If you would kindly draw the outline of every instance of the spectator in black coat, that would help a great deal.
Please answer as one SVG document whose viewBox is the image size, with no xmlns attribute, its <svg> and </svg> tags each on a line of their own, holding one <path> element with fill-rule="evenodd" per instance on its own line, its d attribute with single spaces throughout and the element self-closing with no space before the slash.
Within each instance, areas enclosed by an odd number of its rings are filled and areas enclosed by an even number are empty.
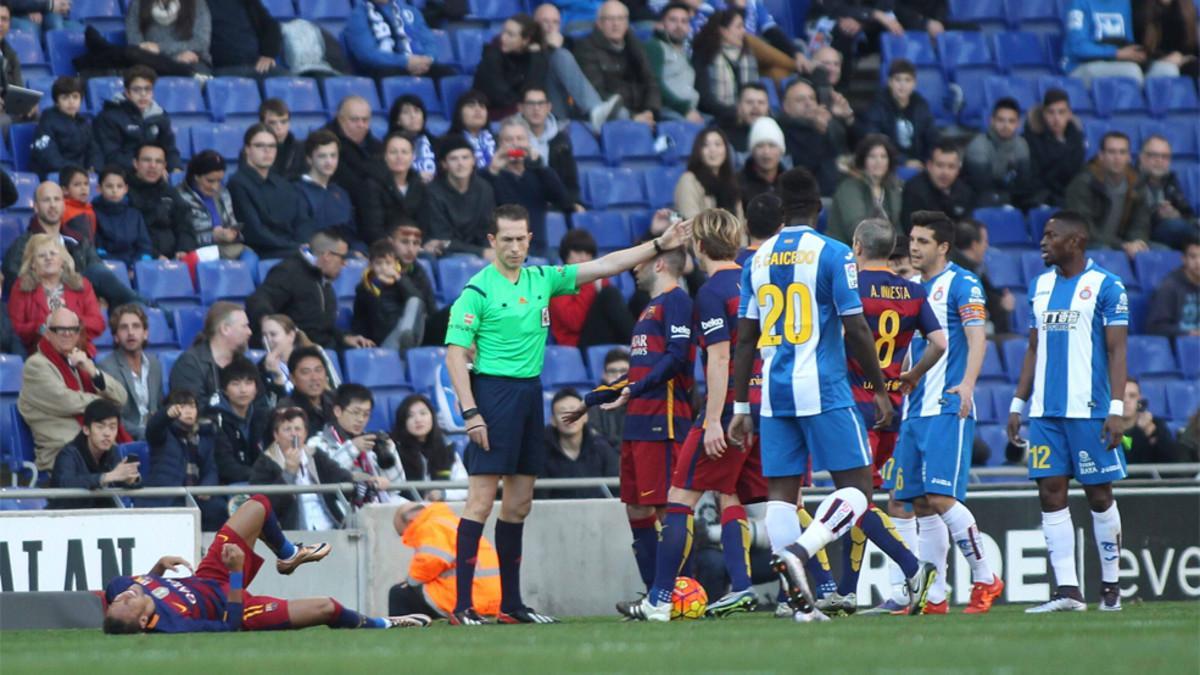
<svg viewBox="0 0 1200 675">
<path fill-rule="evenodd" d="M 1148 401 L 1142 397 L 1142 392 L 1139 381 L 1134 376 L 1127 376 L 1123 399 L 1124 405 L 1123 425 L 1126 439 L 1125 453 L 1129 464 L 1173 463 L 1183 461 L 1183 451 L 1175 440 L 1169 428 L 1168 422 L 1149 409 Z"/>
<path fill-rule="evenodd" d="M 261 78 L 289 74 L 276 62 L 282 48 L 281 26 L 270 14 L 260 0 L 206 0 L 211 16 L 211 50 L 215 76 L 240 76 Z"/>
<path fill-rule="evenodd" d="M 486 234 L 495 204 L 494 192 L 489 182 L 475 174 L 475 155 L 469 142 L 459 134 L 452 132 L 440 140 L 438 149 L 439 173 L 429 187 L 429 194 L 421 220 L 428 224 L 432 247 L 443 253 L 469 253 L 482 256 L 489 261 L 494 258 L 494 252 L 487 242 Z"/>
<path fill-rule="evenodd" d="M 266 447 L 270 412 L 265 399 L 260 397 L 261 385 L 257 367 L 247 358 L 238 354 L 226 367 L 220 369 L 219 378 L 221 395 L 217 404 L 208 408 L 206 415 L 214 424 L 216 431 L 216 444 L 214 453 L 220 484 L 248 482 L 252 467 Z"/>
<path fill-rule="evenodd" d="M 1200 231 L 1200 224 L 1176 173 L 1172 169 L 1172 146 L 1163 135 L 1153 134 L 1143 139 L 1138 163 L 1141 176 L 1141 185 L 1145 192 L 1152 230 L 1151 240 L 1179 249 Z"/>
<path fill-rule="evenodd" d="M 272 443 L 251 468 L 250 484 L 313 485 L 328 483 L 352 482 L 354 476 L 321 450 L 304 446 L 310 428 L 321 431 L 316 420 L 308 420 L 303 411 L 290 407 L 281 407 L 274 412 L 271 419 Z M 336 494 L 323 494 L 319 502 L 325 508 L 311 512 L 302 507 L 300 495 L 275 495 L 269 499 L 282 528 L 288 530 L 313 530 L 334 529 L 340 526 L 345 514 Z"/>
<path fill-rule="evenodd" d="M 502 31 L 493 41 L 484 47 L 481 60 L 475 73 L 473 88 L 486 94 L 489 102 L 489 117 L 495 121 L 515 113 L 524 88 L 530 86 L 544 87 L 548 68 L 548 63 L 541 41 L 541 29 L 531 16 L 522 12 L 513 15 L 504 22 Z"/>
<path fill-rule="evenodd" d="M 338 166 L 332 180 L 347 191 L 357 213 L 365 213 L 371 183 L 384 182 L 387 172 L 382 160 L 383 146 L 370 130 L 371 110 L 369 103 L 360 96 L 348 96 L 340 102 L 335 119 L 331 120 L 324 128 L 334 134 L 340 143 Z M 363 239 L 368 244 L 375 239 Z"/>
<path fill-rule="evenodd" d="M 230 180 L 228 185 L 237 219 L 242 224 L 244 241 L 262 258 L 279 258 L 289 255 L 305 240 L 305 235 L 314 229 L 302 196 L 290 182 L 272 170 L 277 148 L 276 138 L 262 123 L 251 125 L 244 136 L 245 163 Z"/>
<path fill-rule="evenodd" d="M 1032 201 L 1033 184 L 1032 167 L 1029 147 L 1025 139 L 1017 134 L 1020 118 L 1019 102 L 1010 97 L 1004 97 L 995 102 L 986 131 L 975 136 L 966 147 L 964 159 L 964 176 L 977 195 L 977 207 L 1011 205 L 1026 211 L 1035 205 Z"/>
<path fill-rule="evenodd" d="M 540 478 L 584 478 L 613 477 L 619 474 L 619 457 L 617 452 L 601 434 L 587 425 L 587 412 L 570 424 L 562 420 L 563 416 L 583 405 L 582 397 L 574 389 L 564 388 L 556 393 L 552 400 L 552 420 L 545 429 L 545 439 L 547 447 L 546 460 Z M 590 498 L 610 498 L 613 492 L 606 488 L 576 488 L 572 489 L 544 489 L 538 491 L 537 498 L 577 499 Z"/>
<path fill-rule="evenodd" d="M 508 120 L 502 126 L 499 133 L 499 144 L 487 170 L 480 173 L 492 186 L 497 204 L 518 204 L 525 207 L 530 215 L 529 225 L 533 236 L 530 246 L 530 255 L 545 256 L 547 252 L 546 214 L 548 205 L 564 213 L 574 212 L 574 204 L 555 171 L 538 163 L 526 161 L 530 154 L 529 132 L 525 125 L 515 120 Z"/>
<path fill-rule="evenodd" d="M 524 124 L 529 131 L 530 153 L 526 160 L 527 164 L 536 163 L 553 169 L 566 189 L 575 211 L 584 211 L 581 200 L 577 165 L 569 133 L 551 112 L 550 101 L 544 88 L 536 86 L 527 86 L 523 92 L 517 115 L 512 118 Z"/>
<path fill-rule="evenodd" d="M 898 149 L 901 161 L 911 167 L 918 168 L 928 159 L 933 148 L 938 141 L 939 133 L 929 104 L 916 89 L 916 68 L 908 59 L 894 59 L 889 66 L 886 91 L 880 91 L 869 109 L 863 122 L 863 133 L 881 133 L 889 137 Z"/>
<path fill-rule="evenodd" d="M 205 317 L 203 329 L 196 337 L 191 347 L 180 356 L 171 369 L 169 377 L 169 390 L 190 390 L 205 407 L 215 405 L 219 400 L 220 385 L 219 371 L 245 350 L 251 336 L 249 321 L 245 312 L 241 306 L 227 301 L 219 301 L 212 304 Z"/>
<path fill-rule="evenodd" d="M 173 217 L 179 229 L 178 251 L 182 253 L 189 253 L 203 247 L 216 246 L 222 259 L 239 259 L 250 265 L 257 265 L 258 255 L 245 245 L 241 224 L 235 216 L 231 194 L 224 184 L 226 163 L 219 153 L 212 149 L 199 151 L 191 158 L 183 181 L 176 189 L 176 207 Z"/>
<path fill-rule="evenodd" d="M 290 112 L 286 104 L 279 98 L 268 98 L 262 102 L 258 110 L 259 121 L 267 127 L 275 137 L 277 142 L 276 157 L 271 169 L 290 180 L 298 179 L 306 170 L 306 161 L 302 144 L 290 130 Z"/>
<path fill-rule="evenodd" d="M 1015 300 L 1009 289 L 996 287 L 992 282 L 986 270 L 986 253 L 989 247 L 989 235 L 987 227 L 984 223 L 972 218 L 967 218 L 956 222 L 954 248 L 951 252 L 950 259 L 957 264 L 978 276 L 985 292 L 987 317 L 992 324 L 996 334 L 1015 333 L 1024 334 L 1026 326 L 1011 326 L 1011 316 L 1015 306 Z"/>
<path fill-rule="evenodd" d="M 934 147 L 923 172 L 906 182 L 902 195 L 902 206 L 899 226 L 906 234 L 911 228 L 910 216 L 913 212 L 921 210 L 940 211 L 957 220 L 970 216 L 975 207 L 975 193 L 960 177 L 962 166 L 962 150 L 951 141 L 940 141 Z"/>
<path fill-rule="evenodd" d="M 84 409 L 82 430 L 74 440 L 57 454 L 49 485 L 53 488 L 83 488 L 95 490 L 105 487 L 132 487 L 140 484 L 139 466 L 137 461 L 122 463 L 116 447 L 120 418 L 120 409 L 115 403 L 101 399 L 92 402 Z M 48 504 L 49 509 L 113 508 L 117 505 L 111 497 L 98 496 L 91 499 L 52 499 Z"/>
<path fill-rule="evenodd" d="M 291 396 L 283 399 L 279 402 L 279 407 L 295 406 L 303 410 L 310 425 L 309 436 L 319 434 L 335 417 L 335 391 L 330 387 L 325 356 L 321 349 L 315 346 L 297 347 L 288 358 L 288 367 L 294 386 Z"/>
<path fill-rule="evenodd" d="M 743 168 L 738 177 L 743 214 L 752 199 L 760 194 L 769 193 L 778 194 L 781 176 L 787 169 L 781 164 L 786 148 L 786 143 L 781 129 L 774 119 L 767 116 L 754 121 L 748 142 L 750 156 L 746 158 Z"/>
<path fill-rule="evenodd" d="M 123 168 L 110 165 L 101 171 L 99 177 L 101 194 L 92 201 L 97 221 L 96 248 L 103 258 L 122 261 L 132 271 L 135 261 L 153 258 L 152 243 L 141 212 L 131 206 L 128 197 L 128 189 Z"/>
<path fill-rule="evenodd" d="M 403 274 L 390 239 L 383 239 L 372 244 L 369 254 L 370 265 L 356 287 L 352 327 L 358 333 L 370 339 L 382 348 L 401 352 L 422 344 L 426 309 L 419 291 Z"/>
<path fill-rule="evenodd" d="M 309 243 L 294 250 L 290 256 L 272 268 L 262 283 L 246 301 L 246 308 L 254 326 L 260 326 L 263 316 L 279 313 L 288 315 L 313 343 L 327 348 L 360 347 L 371 347 L 375 344 L 362 336 L 344 333 L 335 326 L 338 306 L 332 283 L 342 272 L 349 249 L 348 245 L 337 231 L 326 229 L 314 233 Z"/>
<path fill-rule="evenodd" d="M 1200 335 L 1200 240 L 1193 238 L 1184 248 L 1183 265 L 1166 276 L 1154 291 L 1148 312 L 1146 326 L 1146 333 L 1171 337 L 1188 335 L 1193 336 Z M 1186 358 L 1195 358 L 1194 354 Z"/>
<path fill-rule="evenodd" d="M 837 157 L 848 149 L 842 147 L 846 141 L 845 130 L 828 109 L 818 104 L 815 88 L 806 79 L 796 79 L 789 84 L 784 94 L 783 113 L 778 120 L 785 136 L 788 155 L 794 168 L 807 168 L 817 179 L 823 196 L 832 196 L 838 181 Z"/>
<path fill-rule="evenodd" d="M 188 223 L 174 217 L 179 204 L 177 193 L 168 180 L 166 169 L 166 151 L 160 146 L 146 142 L 137 149 L 133 166 L 135 171 L 129 179 L 129 190 L 128 194 L 130 205 L 141 213 L 151 240 L 154 257 L 178 259 L 183 252 L 189 250 L 188 243 L 194 239 L 190 235 Z"/>
<path fill-rule="evenodd" d="M 170 117 L 154 99 L 154 84 L 158 76 L 149 66 L 132 66 L 124 75 L 124 91 L 105 103 L 93 125 L 93 134 L 103 163 L 132 168 L 135 154 L 145 143 L 154 143 L 163 148 L 166 154 L 167 168 L 171 171 L 181 170 L 182 163 Z"/>
<path fill-rule="evenodd" d="M 735 119 L 717 120 L 734 150 L 734 165 L 743 165 L 750 155 L 749 135 L 752 126 L 759 118 L 770 116 L 770 104 L 767 89 L 761 83 L 753 82 L 743 86 L 739 94 Z"/>
<path fill-rule="evenodd" d="M 147 425 L 146 436 L 151 458 L 150 466 L 143 481 L 144 487 L 181 487 L 218 484 L 218 473 L 214 454 L 215 446 L 214 428 L 208 420 L 201 421 L 195 393 L 178 389 L 167 396 L 162 408 L 151 417 Z M 226 496 L 197 496 L 196 502 L 200 510 L 203 531 L 217 531 L 228 517 Z M 186 506 L 184 498 L 149 498 L 139 497 L 134 499 L 134 505 L 139 508 Z"/>
<path fill-rule="evenodd" d="M 425 207 L 429 190 L 414 164 L 414 142 L 411 136 L 401 131 L 392 131 L 384 138 L 384 164 L 387 169 L 386 180 L 372 182 L 366 200 L 365 208 L 359 219 L 359 229 L 366 241 L 374 242 L 389 235 L 389 224 L 399 217 L 418 218 Z"/>
<path fill-rule="evenodd" d="M 365 240 L 360 235 L 355 210 L 348 192 L 332 180 L 340 163 L 340 142 L 333 133 L 325 129 L 320 129 L 309 135 L 304 144 L 306 158 L 309 170 L 294 183 L 298 191 L 303 197 L 308 208 L 309 219 L 315 224 L 320 223 L 321 227 L 337 229 L 359 256 L 366 248 Z"/>
<path fill-rule="evenodd" d="M 808 17 L 823 24 L 828 20 L 833 24 L 827 29 L 833 47 L 844 56 L 842 80 L 849 81 L 855 66 L 855 58 L 878 51 L 881 33 L 903 34 L 904 28 L 896 15 L 893 0 L 814 0 L 808 10 Z"/>
<path fill-rule="evenodd" d="M 31 159 L 34 169 L 43 180 L 49 172 L 55 172 L 72 165 L 94 170 L 102 164 L 98 146 L 94 142 L 91 120 L 79 112 L 82 104 L 82 83 L 77 77 L 60 77 L 53 83 L 51 91 L 55 105 L 41 113 L 31 148 Z"/>
<path fill-rule="evenodd" d="M 1074 117 L 1066 92 L 1060 89 L 1050 89 L 1045 93 L 1041 105 L 1030 110 L 1027 117 L 1024 135 L 1030 150 L 1034 190 L 1032 203 L 1059 206 L 1063 204 L 1067 185 L 1082 171 L 1085 160 L 1085 136 L 1079 121 Z"/>
</svg>

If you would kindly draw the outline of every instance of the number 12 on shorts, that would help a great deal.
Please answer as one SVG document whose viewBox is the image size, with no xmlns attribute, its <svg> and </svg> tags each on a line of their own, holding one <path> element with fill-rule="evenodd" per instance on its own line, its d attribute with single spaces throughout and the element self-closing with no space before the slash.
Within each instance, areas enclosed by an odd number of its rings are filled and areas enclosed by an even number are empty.
<svg viewBox="0 0 1200 675">
<path fill-rule="evenodd" d="M 1031 446 L 1029 449 L 1029 461 L 1030 469 L 1051 469 L 1049 461 L 1050 455 L 1050 447 L 1047 445 Z"/>
</svg>

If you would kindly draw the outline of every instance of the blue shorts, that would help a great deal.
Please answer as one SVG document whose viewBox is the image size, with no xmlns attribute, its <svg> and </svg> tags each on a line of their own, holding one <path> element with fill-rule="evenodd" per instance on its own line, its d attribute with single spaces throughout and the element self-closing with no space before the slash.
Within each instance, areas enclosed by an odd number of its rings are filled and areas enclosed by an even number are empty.
<svg viewBox="0 0 1200 675">
<path fill-rule="evenodd" d="M 871 454 L 866 432 L 856 408 L 849 407 L 832 410 L 813 416 L 776 418 L 763 416 L 760 421 L 760 428 L 763 475 L 769 478 L 807 475 L 810 461 L 813 470 L 842 471 L 871 465 Z"/>
<path fill-rule="evenodd" d="M 546 453 L 544 440 L 545 428 L 542 389 L 540 378 L 520 379 L 478 375 L 473 378 L 472 387 L 477 407 L 488 427 L 489 451 L 472 442 L 467 444 L 464 455 L 464 464 L 469 475 L 540 475 L 544 465 Z M 476 420 L 466 420 L 467 428 Z"/>
<path fill-rule="evenodd" d="M 1102 435 L 1103 419 L 1034 418 L 1030 420 L 1028 463 L 1030 479 L 1060 476 L 1074 477 L 1083 485 L 1106 484 L 1127 477 L 1126 464 L 1123 449 L 1119 446 L 1113 450 L 1108 449 Z"/>
<path fill-rule="evenodd" d="M 971 418 L 961 419 L 955 413 L 906 419 L 902 424 L 894 456 L 895 460 L 894 471 L 890 472 L 896 500 L 907 501 L 929 494 L 951 496 L 961 502 L 965 501 L 974 437 L 975 420 Z"/>
</svg>

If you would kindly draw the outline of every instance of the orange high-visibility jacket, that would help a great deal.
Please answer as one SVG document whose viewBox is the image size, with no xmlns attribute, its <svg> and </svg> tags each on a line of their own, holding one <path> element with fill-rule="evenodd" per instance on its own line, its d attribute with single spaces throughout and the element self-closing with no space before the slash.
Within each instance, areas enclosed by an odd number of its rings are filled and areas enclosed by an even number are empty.
<svg viewBox="0 0 1200 675">
<path fill-rule="evenodd" d="M 402 542 L 415 550 L 408 572 L 408 584 L 421 586 L 426 602 L 446 615 L 452 612 L 456 603 L 456 552 L 457 530 L 460 520 L 445 503 L 436 502 L 425 507 L 404 531 Z M 481 536 L 473 586 L 473 606 L 481 615 L 497 615 L 500 606 L 501 588 L 497 554 L 492 544 Z"/>
</svg>

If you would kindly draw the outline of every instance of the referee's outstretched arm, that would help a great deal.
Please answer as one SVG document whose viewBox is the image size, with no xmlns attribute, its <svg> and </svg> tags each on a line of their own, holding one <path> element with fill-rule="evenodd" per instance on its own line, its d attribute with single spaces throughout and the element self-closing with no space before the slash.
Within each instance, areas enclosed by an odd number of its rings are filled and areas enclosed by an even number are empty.
<svg viewBox="0 0 1200 675">
<path fill-rule="evenodd" d="M 691 219 L 668 225 L 659 237 L 635 246 L 617 251 L 594 260 L 579 264 L 576 275 L 576 284 L 581 287 L 595 280 L 613 276 L 631 269 L 637 265 L 652 259 L 661 251 L 675 248 L 685 245 L 691 236 Z M 670 222 L 670 210 L 661 209 L 655 213 L 651 226 L 651 230 Z"/>
</svg>

